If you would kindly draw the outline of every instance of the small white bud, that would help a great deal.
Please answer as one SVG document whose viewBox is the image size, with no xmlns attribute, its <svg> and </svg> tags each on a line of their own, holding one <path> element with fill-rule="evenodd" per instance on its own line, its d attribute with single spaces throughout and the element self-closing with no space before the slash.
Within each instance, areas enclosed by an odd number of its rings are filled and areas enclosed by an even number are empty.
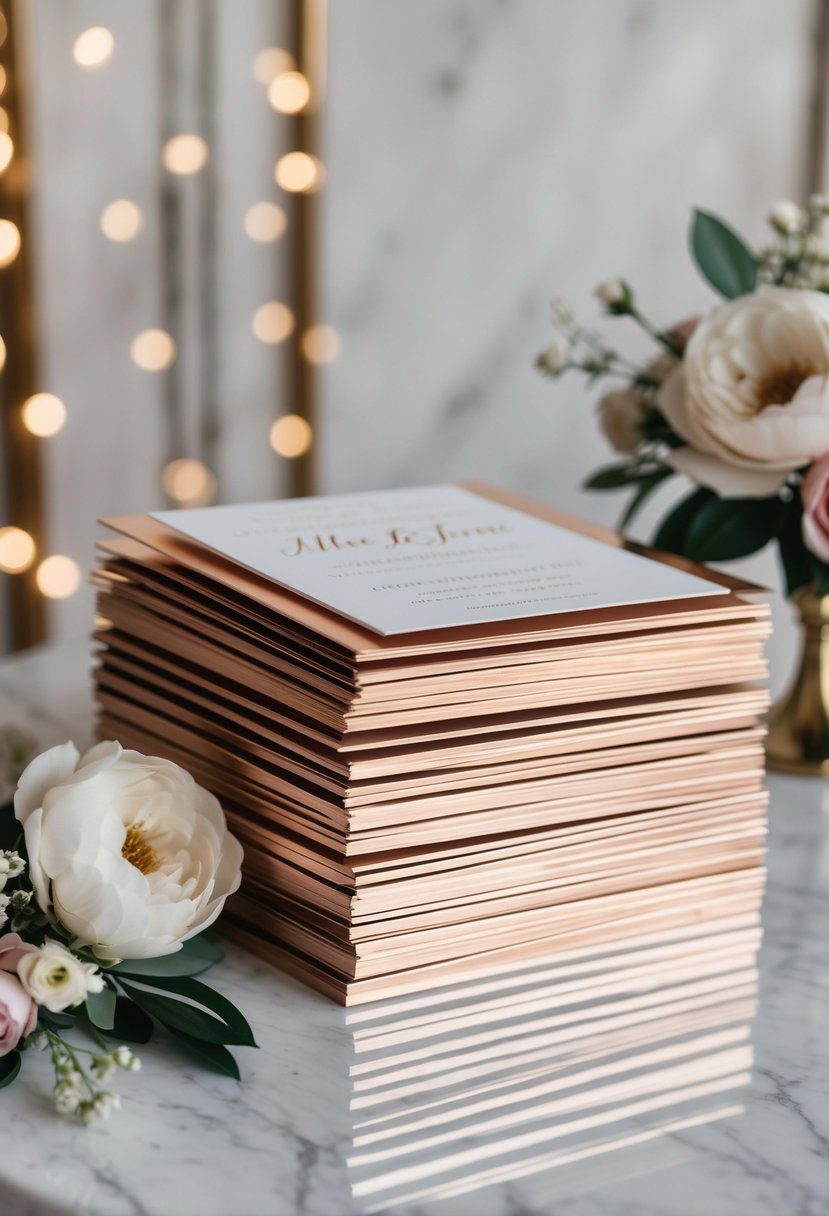
<svg viewBox="0 0 829 1216">
<path fill-rule="evenodd" d="M 551 306 L 553 317 L 557 320 L 565 324 L 571 322 L 573 318 L 573 312 L 571 306 L 567 300 L 562 297 L 558 297 L 552 301 Z"/>
<path fill-rule="evenodd" d="M 781 200 L 772 207 L 768 218 L 771 225 L 782 235 L 790 235 L 802 231 L 805 225 L 805 216 L 801 208 L 795 203 L 789 200 Z"/>
<path fill-rule="evenodd" d="M 609 307 L 616 306 L 624 303 L 629 297 L 630 291 L 623 279 L 617 278 L 601 282 L 595 289 L 594 294 L 599 301 Z"/>
<path fill-rule="evenodd" d="M 571 347 L 567 338 L 562 334 L 555 334 L 548 348 L 539 356 L 538 365 L 544 371 L 552 375 L 557 375 L 566 369 L 570 361 Z"/>
<path fill-rule="evenodd" d="M 122 1045 L 116 1048 L 111 1054 L 113 1060 L 116 1065 L 123 1069 L 129 1069 L 133 1056 L 132 1051 L 127 1047 Z"/>
</svg>

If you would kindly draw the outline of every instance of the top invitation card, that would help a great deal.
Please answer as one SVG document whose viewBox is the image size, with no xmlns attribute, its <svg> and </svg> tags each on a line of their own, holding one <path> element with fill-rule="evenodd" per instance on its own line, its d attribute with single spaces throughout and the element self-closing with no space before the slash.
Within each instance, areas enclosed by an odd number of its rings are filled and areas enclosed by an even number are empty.
<svg viewBox="0 0 829 1216">
<path fill-rule="evenodd" d="M 458 486 L 448 485 L 153 513 L 153 518 L 178 533 L 316 603 L 385 636 L 572 612 L 724 594 L 722 585 L 553 524 Z"/>
</svg>

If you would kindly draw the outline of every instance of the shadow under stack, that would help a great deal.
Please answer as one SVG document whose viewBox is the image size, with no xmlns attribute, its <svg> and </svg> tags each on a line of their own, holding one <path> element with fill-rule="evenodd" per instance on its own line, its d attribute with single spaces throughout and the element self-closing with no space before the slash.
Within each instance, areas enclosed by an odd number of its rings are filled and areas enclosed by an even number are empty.
<svg viewBox="0 0 829 1216">
<path fill-rule="evenodd" d="M 698 923 L 758 915 L 762 895 L 766 797 L 763 784 L 764 641 L 769 631 L 768 607 L 750 598 L 750 586 L 662 555 L 629 554 L 614 535 L 487 486 L 437 489 L 467 496 L 482 510 L 506 511 L 556 536 L 577 537 L 612 562 L 625 561 L 678 589 L 650 602 L 598 603 L 531 616 L 525 614 L 384 635 L 178 529 L 173 513 L 106 521 L 121 536 L 101 543 L 96 681 L 100 737 L 174 760 L 219 797 L 246 852 L 243 889 L 228 905 L 222 926 L 240 942 L 345 1004 L 409 992 L 560 951 L 602 946 Z M 442 610 L 478 567 L 468 539 L 443 562 Z M 532 604 L 529 579 L 515 554 L 503 554 L 498 572 Z M 218 520 L 217 511 L 260 518 L 291 503 L 186 512 Z M 337 499 L 303 500 L 303 511 L 340 510 Z M 706 580 L 707 591 L 683 594 L 681 580 Z M 477 593 L 501 596 L 479 581 Z"/>
</svg>

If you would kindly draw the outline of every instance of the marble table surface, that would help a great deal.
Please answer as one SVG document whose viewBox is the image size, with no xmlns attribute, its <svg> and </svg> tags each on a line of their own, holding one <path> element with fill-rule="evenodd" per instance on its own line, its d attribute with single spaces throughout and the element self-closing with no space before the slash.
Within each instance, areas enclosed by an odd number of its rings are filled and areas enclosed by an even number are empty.
<svg viewBox="0 0 829 1216">
<path fill-rule="evenodd" d="M 829 784 L 771 776 L 769 871 L 758 978 L 750 955 L 757 932 L 746 924 L 698 948 L 691 973 L 672 977 L 670 940 L 584 961 L 558 958 L 489 982 L 467 983 L 422 996 L 343 1010 L 228 944 L 225 958 L 209 978 L 245 1010 L 256 1030 L 261 1050 L 237 1050 L 243 1084 L 176 1062 L 162 1041 L 141 1049 L 143 1071 L 119 1078 L 124 1110 L 110 1121 L 85 1129 L 52 1115 L 49 1060 L 34 1054 L 15 1085 L 0 1092 L 0 1213 L 7 1216 L 330 1216 L 374 1212 L 414 1216 L 823 1216 L 829 1211 Z M 0 663 L 0 726 L 12 721 L 36 731 L 44 746 L 70 736 L 83 746 L 90 734 L 88 659 L 82 646 L 40 650 Z"/>
</svg>

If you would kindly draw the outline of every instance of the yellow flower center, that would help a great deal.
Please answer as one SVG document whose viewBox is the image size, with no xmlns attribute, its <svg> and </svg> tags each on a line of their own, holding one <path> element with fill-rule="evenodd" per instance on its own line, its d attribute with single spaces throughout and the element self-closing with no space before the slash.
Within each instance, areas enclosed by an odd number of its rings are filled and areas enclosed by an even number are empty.
<svg viewBox="0 0 829 1216">
<path fill-rule="evenodd" d="M 758 413 L 772 405 L 783 405 L 790 402 L 804 381 L 819 372 L 815 369 L 802 364 L 792 363 L 785 366 L 770 369 L 757 386 L 756 401 Z"/>
<path fill-rule="evenodd" d="M 46 972 L 45 981 L 48 986 L 52 988 L 58 988 L 67 982 L 69 978 L 69 972 L 64 964 L 59 963 L 54 965 Z"/>
<path fill-rule="evenodd" d="M 140 826 L 132 825 L 128 829 L 122 848 L 122 856 L 145 875 L 159 869 L 161 862 L 159 855 L 141 831 Z"/>
</svg>

